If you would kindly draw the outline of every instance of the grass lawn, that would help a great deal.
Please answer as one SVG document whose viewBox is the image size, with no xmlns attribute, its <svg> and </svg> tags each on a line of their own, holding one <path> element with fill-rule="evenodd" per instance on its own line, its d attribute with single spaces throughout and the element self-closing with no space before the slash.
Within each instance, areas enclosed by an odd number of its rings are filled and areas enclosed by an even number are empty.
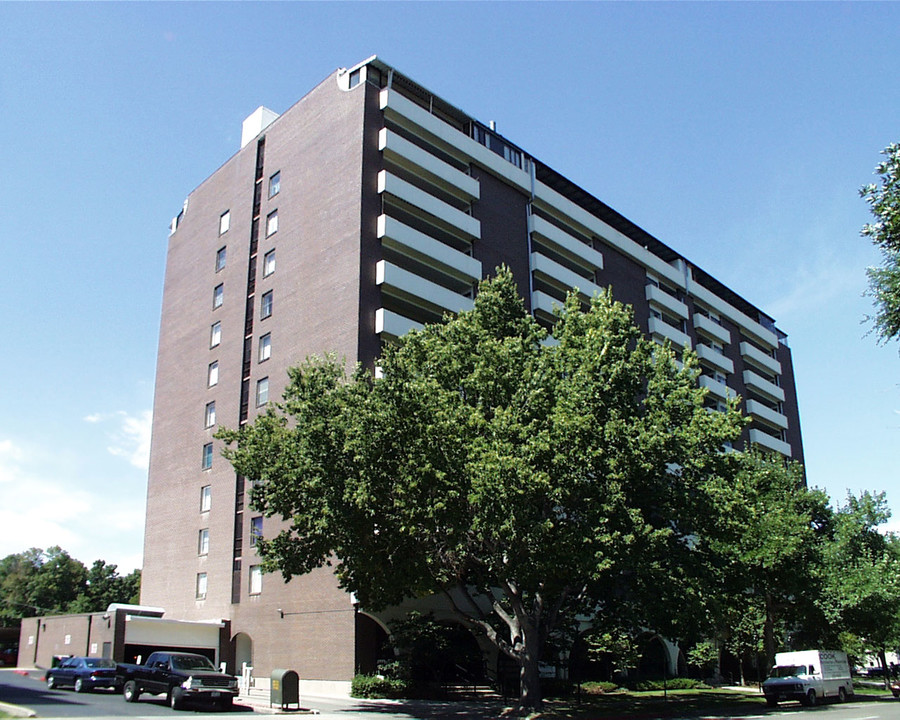
<svg viewBox="0 0 900 720">
<path fill-rule="evenodd" d="M 612 720 L 618 718 L 630 718 L 643 719 L 675 717 L 719 717 L 726 718 L 742 716 L 773 714 L 780 712 L 779 708 L 768 708 L 761 694 L 753 692 L 746 693 L 714 689 L 670 690 L 665 697 L 663 692 L 640 692 L 618 691 L 609 694 L 595 695 L 582 694 L 580 701 L 574 696 L 566 699 L 551 699 L 546 701 L 542 712 L 531 717 L 542 720 Z M 855 700 L 874 700 L 885 696 L 885 690 L 857 689 Z M 785 703 L 783 707 L 797 707 L 794 703 Z"/>
</svg>

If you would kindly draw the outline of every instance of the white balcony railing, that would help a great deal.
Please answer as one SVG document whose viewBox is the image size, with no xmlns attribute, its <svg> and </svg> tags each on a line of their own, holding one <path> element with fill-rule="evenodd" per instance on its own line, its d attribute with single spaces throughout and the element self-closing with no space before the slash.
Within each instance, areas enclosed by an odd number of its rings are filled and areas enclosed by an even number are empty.
<svg viewBox="0 0 900 720">
<path fill-rule="evenodd" d="M 789 426 L 786 416 L 753 399 L 746 400 L 746 409 L 748 414 L 781 429 L 785 429 Z"/>
<path fill-rule="evenodd" d="M 729 330 L 708 317 L 698 313 L 694 313 L 692 320 L 694 328 L 698 333 L 703 334 L 716 340 L 726 345 L 731 343 L 731 334 Z"/>
<path fill-rule="evenodd" d="M 744 385 L 769 398 L 781 402 L 785 401 L 785 394 L 783 389 L 754 372 L 746 369 L 743 374 Z"/>
<path fill-rule="evenodd" d="M 746 359 L 759 366 L 779 375 L 781 374 L 781 365 L 779 361 L 771 356 L 763 352 L 753 345 L 747 342 L 740 342 L 740 354 Z"/>
<path fill-rule="evenodd" d="M 666 309 L 671 313 L 683 319 L 687 319 L 689 315 L 687 305 L 658 287 L 648 283 L 645 287 L 645 298 L 651 303 Z"/>
<path fill-rule="evenodd" d="M 721 370 L 730 375 L 734 372 L 734 364 L 731 359 L 709 346 L 702 344 L 698 344 L 695 349 L 700 360 Z"/>
<path fill-rule="evenodd" d="M 756 444 L 779 453 L 784 456 L 788 457 L 792 456 L 791 446 L 787 443 L 764 432 L 757 429 L 750 429 L 749 434 L 751 443 Z"/>
<path fill-rule="evenodd" d="M 691 338 L 685 333 L 672 326 L 660 319 L 655 317 L 649 317 L 649 333 L 657 340 L 664 339 L 669 339 L 675 349 L 681 349 L 685 347 L 692 347 Z"/>
</svg>

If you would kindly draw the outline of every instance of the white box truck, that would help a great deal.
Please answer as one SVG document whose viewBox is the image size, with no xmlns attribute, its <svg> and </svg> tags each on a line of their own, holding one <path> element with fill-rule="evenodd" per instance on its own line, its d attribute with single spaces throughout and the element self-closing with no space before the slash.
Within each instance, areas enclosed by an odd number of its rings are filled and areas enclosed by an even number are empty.
<svg viewBox="0 0 900 720">
<path fill-rule="evenodd" d="M 821 650 L 806 650 L 776 654 L 776 663 L 763 684 L 763 692 L 768 705 L 775 706 L 781 701 L 797 700 L 806 705 L 813 705 L 825 698 L 834 698 L 841 703 L 854 694 L 847 656 L 844 652 Z"/>
</svg>

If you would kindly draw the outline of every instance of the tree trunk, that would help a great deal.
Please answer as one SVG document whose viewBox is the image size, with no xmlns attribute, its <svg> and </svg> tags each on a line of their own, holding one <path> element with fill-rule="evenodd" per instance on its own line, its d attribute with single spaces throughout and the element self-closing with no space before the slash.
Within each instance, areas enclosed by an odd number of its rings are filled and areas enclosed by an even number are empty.
<svg viewBox="0 0 900 720">
<path fill-rule="evenodd" d="M 775 615 L 776 613 L 774 600 L 769 593 L 766 593 L 765 616 L 763 631 L 764 650 L 765 654 L 766 670 L 774 666 L 776 650 L 775 633 Z"/>
<path fill-rule="evenodd" d="M 890 681 L 888 665 L 886 659 L 886 655 L 885 648 L 882 646 L 879 650 L 878 654 L 882 665 L 884 686 L 885 690 L 890 690 Z"/>
<path fill-rule="evenodd" d="M 536 710 L 540 708 L 542 703 L 539 668 L 538 654 L 526 645 L 521 660 L 520 683 L 520 699 L 519 704 L 521 710 Z"/>
</svg>

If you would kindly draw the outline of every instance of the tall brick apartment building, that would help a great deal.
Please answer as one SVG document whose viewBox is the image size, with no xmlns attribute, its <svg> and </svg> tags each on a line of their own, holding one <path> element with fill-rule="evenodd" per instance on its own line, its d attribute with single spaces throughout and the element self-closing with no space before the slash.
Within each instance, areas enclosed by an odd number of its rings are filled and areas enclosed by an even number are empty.
<svg viewBox="0 0 900 720">
<path fill-rule="evenodd" d="M 248 508 L 246 480 L 235 476 L 213 434 L 219 425 L 235 427 L 248 422 L 285 388 L 287 368 L 314 354 L 330 353 L 373 370 L 382 343 L 445 314 L 470 308 L 477 282 L 503 262 L 512 269 L 528 308 L 547 324 L 569 288 L 578 287 L 585 297 L 609 285 L 618 299 L 633 306 L 637 323 L 654 339 L 693 347 L 699 355 L 711 407 L 737 394 L 752 421 L 743 440 L 799 460 L 803 457 L 790 349 L 770 317 L 651 235 L 502 136 L 374 57 L 349 70 L 338 70 L 280 116 L 262 107 L 245 121 L 241 149 L 189 195 L 171 228 L 161 323 L 148 494 L 142 604 L 165 608 L 166 619 L 230 621 L 231 646 L 221 654 L 238 669 L 246 661 L 263 678 L 274 668 L 295 668 L 304 680 L 346 683 L 358 667 L 369 668 L 385 616 L 372 617 L 339 588 L 327 568 L 284 584 L 278 575 L 261 575 L 254 540 L 275 527 Z"/>
</svg>

